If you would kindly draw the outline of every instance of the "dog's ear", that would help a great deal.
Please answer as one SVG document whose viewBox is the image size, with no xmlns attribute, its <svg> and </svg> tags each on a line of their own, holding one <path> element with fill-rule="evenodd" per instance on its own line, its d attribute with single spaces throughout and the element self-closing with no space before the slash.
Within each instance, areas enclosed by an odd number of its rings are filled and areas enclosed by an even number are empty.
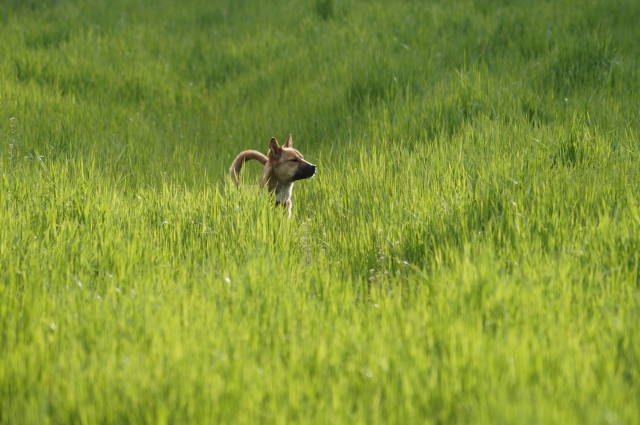
<svg viewBox="0 0 640 425">
<path fill-rule="evenodd" d="M 277 139 L 274 137 L 270 139 L 269 146 L 269 157 L 275 157 L 273 158 L 279 157 L 280 154 L 282 149 L 278 143 Z"/>
<path fill-rule="evenodd" d="M 292 140 L 292 136 L 290 133 L 286 141 L 283 146 L 283 147 L 288 148 L 292 148 L 293 146 Z"/>
</svg>

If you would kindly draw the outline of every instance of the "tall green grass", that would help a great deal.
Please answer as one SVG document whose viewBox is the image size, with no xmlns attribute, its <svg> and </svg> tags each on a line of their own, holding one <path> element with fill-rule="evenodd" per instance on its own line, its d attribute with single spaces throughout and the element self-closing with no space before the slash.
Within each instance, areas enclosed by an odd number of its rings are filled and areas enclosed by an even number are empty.
<svg viewBox="0 0 640 425">
<path fill-rule="evenodd" d="M 0 424 L 194 424 L 377 423 L 634 424 L 640 415 L 640 182 L 640 87 L 638 29 L 640 6 L 636 1 L 478 2 L 301 1 L 3 1 L 0 17 Z M 290 134 L 307 159 L 319 165 L 317 177 L 295 185 L 293 219 L 287 220 L 266 193 L 254 188 L 259 167 L 247 166 L 240 191 L 229 183 L 226 170 L 238 150 L 265 149 L 270 137 Z"/>
</svg>

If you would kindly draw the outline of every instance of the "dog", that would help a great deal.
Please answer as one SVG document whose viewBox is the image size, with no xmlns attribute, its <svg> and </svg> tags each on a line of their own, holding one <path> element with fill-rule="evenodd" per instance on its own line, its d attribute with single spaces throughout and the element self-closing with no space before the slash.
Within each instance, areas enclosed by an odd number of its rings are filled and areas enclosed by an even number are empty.
<svg viewBox="0 0 640 425">
<path fill-rule="evenodd" d="M 238 154 L 232 163 L 229 171 L 231 179 L 237 187 L 241 168 L 247 160 L 256 160 L 264 166 L 262 176 L 260 180 L 260 185 L 267 188 L 271 193 L 275 193 L 276 205 L 286 208 L 288 217 L 291 217 L 292 203 L 291 199 L 294 182 L 298 180 L 314 177 L 317 166 L 304 160 L 303 155 L 297 150 L 293 148 L 292 136 L 290 134 L 285 142 L 281 147 L 275 137 L 270 139 L 268 152 L 266 156 L 260 152 L 253 150 L 246 150 Z"/>
</svg>

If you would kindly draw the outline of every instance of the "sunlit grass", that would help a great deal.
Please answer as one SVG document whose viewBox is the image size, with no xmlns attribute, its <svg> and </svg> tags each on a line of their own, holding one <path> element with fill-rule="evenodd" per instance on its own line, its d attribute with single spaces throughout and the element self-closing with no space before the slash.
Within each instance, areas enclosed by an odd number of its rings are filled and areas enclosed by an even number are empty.
<svg viewBox="0 0 640 425">
<path fill-rule="evenodd" d="M 640 312 L 639 79 L 637 30 L 640 6 L 629 0 L 561 3 L 308 1 L 304 2 L 112 2 L 66 1 L 7 1 L 0 17 L 0 308 L 0 424 L 415 423 L 638 424 L 640 400 Z M 240 149 L 265 150 L 270 137 L 290 134 L 307 159 L 319 165 L 317 178 L 296 183 L 291 221 L 257 188 L 258 166 L 248 163 L 240 191 L 229 183 L 226 169 Z"/>
</svg>

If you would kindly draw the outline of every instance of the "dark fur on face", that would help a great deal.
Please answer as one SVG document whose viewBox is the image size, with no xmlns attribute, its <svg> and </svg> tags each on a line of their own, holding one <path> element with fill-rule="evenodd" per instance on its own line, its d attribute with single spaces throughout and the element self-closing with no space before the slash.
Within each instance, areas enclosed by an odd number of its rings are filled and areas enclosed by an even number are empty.
<svg viewBox="0 0 640 425">
<path fill-rule="evenodd" d="M 295 174 L 294 175 L 294 180 L 299 180 L 309 178 L 315 176 L 316 166 L 310 163 L 306 163 L 299 167 Z"/>
</svg>

